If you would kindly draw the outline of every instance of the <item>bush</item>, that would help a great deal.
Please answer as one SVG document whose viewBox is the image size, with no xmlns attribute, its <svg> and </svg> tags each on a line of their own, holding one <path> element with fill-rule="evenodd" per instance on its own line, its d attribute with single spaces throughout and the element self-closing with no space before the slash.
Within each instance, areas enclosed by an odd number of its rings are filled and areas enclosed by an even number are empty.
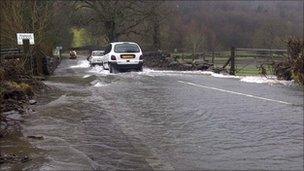
<svg viewBox="0 0 304 171">
<path fill-rule="evenodd" d="M 283 80 L 291 80 L 293 79 L 292 74 L 291 68 L 291 64 L 290 62 L 286 60 L 287 61 L 280 62 L 275 64 L 274 67 L 274 73 L 277 77 L 278 79 Z"/>
<path fill-rule="evenodd" d="M 28 84 L 24 83 L 20 83 L 19 86 L 20 90 L 24 92 L 25 94 L 29 96 L 33 96 L 34 92 L 33 94 L 33 90 L 32 86 L 31 86 Z"/>
<path fill-rule="evenodd" d="M 13 81 L 8 81 L 4 83 L 3 86 L 4 91 L 2 93 L 2 97 L 5 98 L 10 98 L 11 95 L 15 96 L 15 94 L 19 94 L 23 96 L 27 96 L 30 97 L 34 95 L 33 90 L 33 89 L 29 84 L 23 83 L 17 83 Z M 17 97 L 20 98 L 26 98 L 24 97 Z"/>
<path fill-rule="evenodd" d="M 290 60 L 291 66 L 292 76 L 294 80 L 302 85 L 304 85 L 304 41 L 300 39 L 292 38 L 288 41 L 288 51 L 290 55 Z"/>
<path fill-rule="evenodd" d="M 293 71 L 292 73 L 294 80 L 303 85 L 304 85 L 304 56 L 302 52 L 301 56 L 294 60 L 293 65 Z"/>
<path fill-rule="evenodd" d="M 278 79 L 293 80 L 302 85 L 304 85 L 304 41 L 300 39 L 296 38 L 290 38 L 287 42 L 287 48 L 288 50 L 289 56 L 284 62 L 276 63 L 274 67 L 274 71 Z"/>
<path fill-rule="evenodd" d="M 4 81 L 5 79 L 5 73 L 4 69 L 0 68 L 0 82 Z"/>
</svg>

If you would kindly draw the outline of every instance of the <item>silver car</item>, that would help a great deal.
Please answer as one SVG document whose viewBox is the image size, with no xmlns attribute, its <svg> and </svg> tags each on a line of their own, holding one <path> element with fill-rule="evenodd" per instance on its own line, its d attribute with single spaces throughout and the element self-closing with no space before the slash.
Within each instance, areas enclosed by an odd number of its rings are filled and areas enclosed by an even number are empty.
<svg viewBox="0 0 304 171">
<path fill-rule="evenodd" d="M 102 50 L 94 50 L 96 51 L 92 51 L 91 56 L 89 58 L 90 66 L 101 65 L 102 65 L 102 61 L 101 57 L 104 55 L 104 51 Z"/>
</svg>

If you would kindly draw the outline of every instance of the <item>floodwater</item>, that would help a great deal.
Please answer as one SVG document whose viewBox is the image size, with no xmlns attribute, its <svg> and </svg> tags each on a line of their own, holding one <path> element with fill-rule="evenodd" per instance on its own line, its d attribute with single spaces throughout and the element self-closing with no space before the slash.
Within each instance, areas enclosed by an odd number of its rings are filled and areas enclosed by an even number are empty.
<svg viewBox="0 0 304 171">
<path fill-rule="evenodd" d="M 211 169 L 226 170 L 247 169 L 280 170 L 303 170 L 303 91 L 296 86 L 279 84 L 260 84 L 243 82 L 238 78 L 218 78 L 198 72 L 169 72 L 146 69 L 142 72 L 131 72 L 112 74 L 97 66 L 91 69 L 85 60 L 64 60 L 46 84 L 59 90 L 60 93 L 50 94 L 48 102 L 38 104 L 33 115 L 28 118 L 24 124 L 24 135 L 42 135 L 44 140 L 29 140 L 33 146 L 44 151 L 42 155 L 45 160 L 40 163 L 39 170 L 109 170 L 128 169 L 151 170 L 206 170 Z"/>
</svg>

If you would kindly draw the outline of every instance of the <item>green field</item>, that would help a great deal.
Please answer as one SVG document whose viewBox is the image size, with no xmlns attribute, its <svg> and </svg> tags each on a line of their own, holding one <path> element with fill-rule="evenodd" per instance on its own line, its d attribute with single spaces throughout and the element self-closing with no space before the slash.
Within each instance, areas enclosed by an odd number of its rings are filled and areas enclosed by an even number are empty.
<svg viewBox="0 0 304 171">
<path fill-rule="evenodd" d="M 237 71 L 236 74 L 238 76 L 251 76 L 260 75 L 260 73 L 258 69 L 250 68 L 244 68 L 244 69 Z"/>
</svg>

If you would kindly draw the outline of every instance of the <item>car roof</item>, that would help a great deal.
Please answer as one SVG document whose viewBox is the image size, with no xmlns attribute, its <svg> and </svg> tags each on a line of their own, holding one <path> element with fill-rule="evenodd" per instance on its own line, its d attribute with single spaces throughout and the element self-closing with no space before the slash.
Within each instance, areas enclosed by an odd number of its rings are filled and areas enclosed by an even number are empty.
<svg viewBox="0 0 304 171">
<path fill-rule="evenodd" d="M 137 43 L 133 42 L 112 42 L 111 44 L 113 45 L 126 43 L 130 44 L 134 44 L 139 45 Z"/>
</svg>

